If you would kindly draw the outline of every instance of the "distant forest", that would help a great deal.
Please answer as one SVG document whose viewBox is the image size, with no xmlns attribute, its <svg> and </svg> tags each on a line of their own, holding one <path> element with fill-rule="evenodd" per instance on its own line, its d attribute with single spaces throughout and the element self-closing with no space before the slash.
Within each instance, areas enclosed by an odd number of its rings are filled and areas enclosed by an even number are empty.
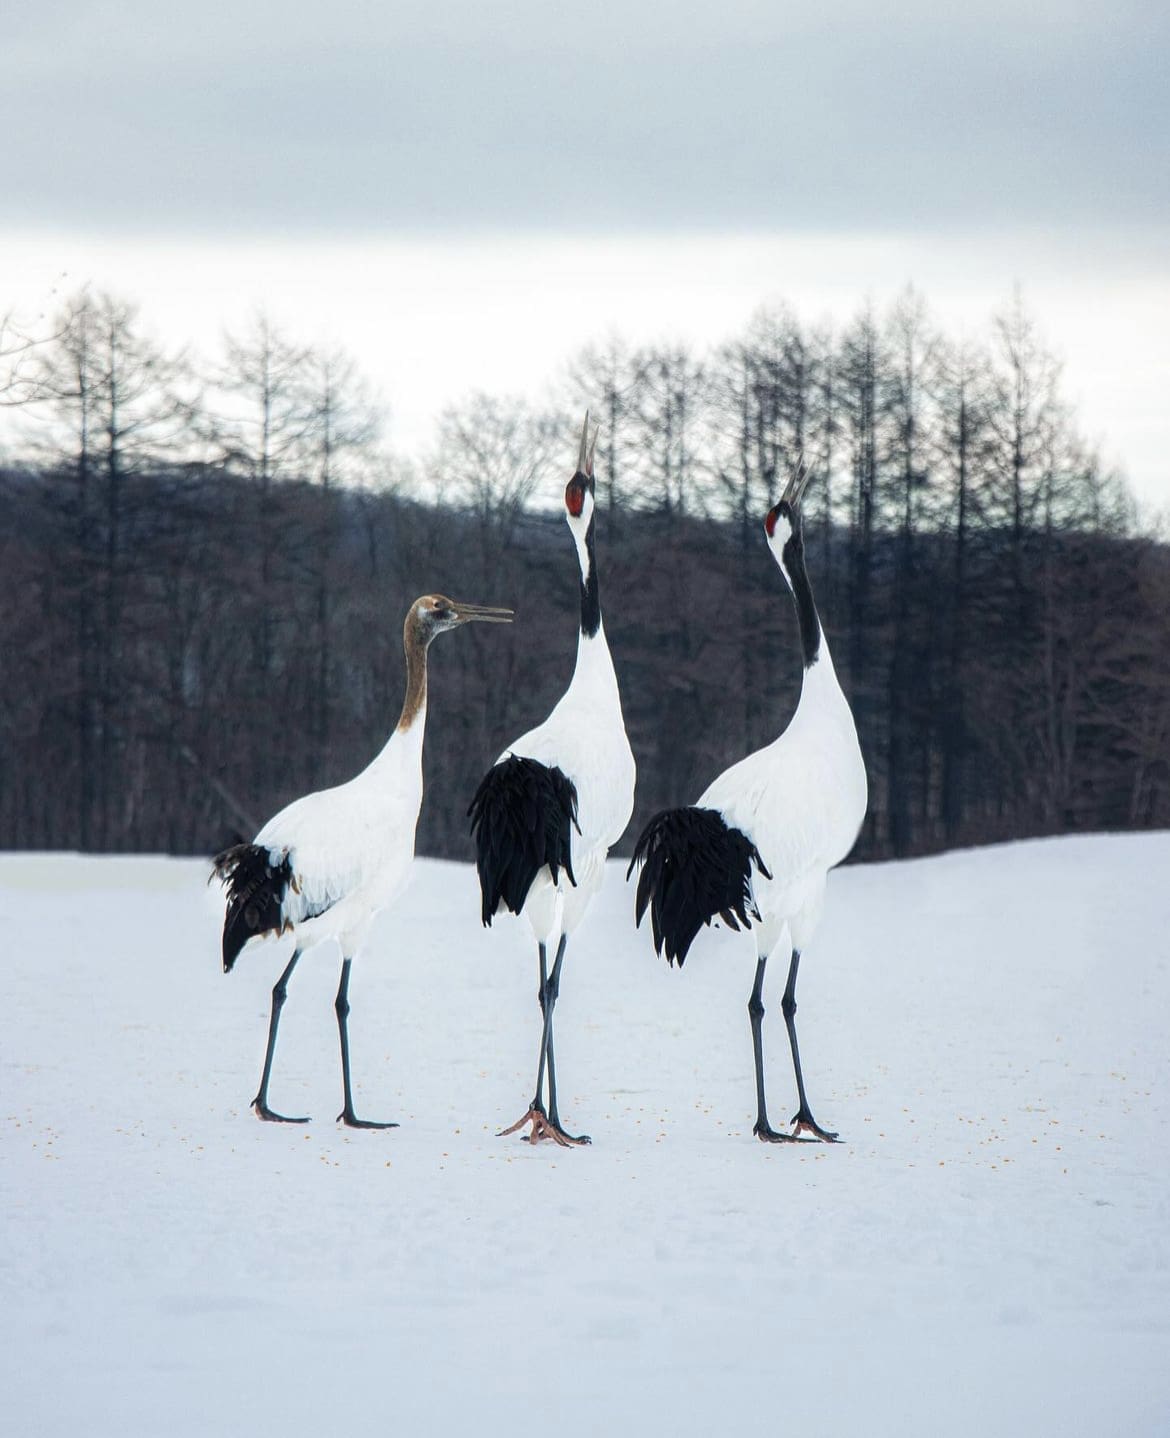
<svg viewBox="0 0 1170 1438">
<path fill-rule="evenodd" d="M 809 327 L 784 308 L 761 311 L 744 334 L 710 353 L 609 341 L 580 354 L 548 407 L 477 394 L 443 415 L 432 455 L 406 463 L 381 444 L 382 418 L 346 356 L 304 349 L 260 317 L 247 322 L 213 362 L 195 363 L 152 344 L 134 308 L 109 295 L 81 292 L 40 333 L 0 332 L 0 846 L 205 853 L 245 835 L 295 795 L 351 777 L 378 750 L 396 721 L 404 684 L 400 627 L 409 602 L 426 591 L 517 609 L 515 626 L 442 636 L 433 649 L 420 853 L 469 858 L 465 810 L 480 776 L 509 739 L 544 716 L 572 674 L 577 620 L 576 556 L 554 500 L 571 472 L 584 408 L 602 422 L 596 470 L 602 605 L 639 772 L 635 816 L 619 853 L 653 809 L 693 799 L 724 765 L 777 735 L 797 700 L 800 669 L 794 610 L 764 543 L 761 519 L 800 454 L 815 470 L 805 503 L 808 566 L 842 683 L 853 704 L 870 777 L 871 809 L 855 856 L 875 859 L 1057 831 L 1170 826 L 1170 548 L 1140 530 L 1122 478 L 1106 470 L 1059 396 L 1058 366 L 1018 297 L 974 342 L 941 335 L 913 291 L 882 315 L 866 308 L 837 333 Z"/>
</svg>

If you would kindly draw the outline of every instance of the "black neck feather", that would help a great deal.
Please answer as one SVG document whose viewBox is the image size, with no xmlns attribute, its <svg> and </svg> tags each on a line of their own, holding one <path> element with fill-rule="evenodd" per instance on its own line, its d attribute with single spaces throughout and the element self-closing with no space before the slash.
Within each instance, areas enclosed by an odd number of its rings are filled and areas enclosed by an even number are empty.
<svg viewBox="0 0 1170 1438">
<path fill-rule="evenodd" d="M 786 570 L 789 577 L 798 614 L 804 666 L 807 670 L 818 660 L 821 640 L 821 628 L 811 585 L 805 568 L 802 533 L 797 527 L 784 546 L 783 557 Z"/>
<path fill-rule="evenodd" d="M 600 628 L 601 614 L 598 576 L 594 540 L 595 522 L 591 516 L 585 540 L 585 548 L 588 560 L 588 579 L 582 578 L 580 585 L 581 613 L 580 625 L 582 634 L 588 637 L 594 637 Z"/>
</svg>

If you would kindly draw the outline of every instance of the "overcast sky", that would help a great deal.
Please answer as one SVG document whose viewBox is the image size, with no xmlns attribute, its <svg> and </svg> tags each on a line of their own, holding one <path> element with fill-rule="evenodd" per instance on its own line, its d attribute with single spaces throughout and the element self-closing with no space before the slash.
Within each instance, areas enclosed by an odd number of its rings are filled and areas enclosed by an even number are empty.
<svg viewBox="0 0 1170 1438">
<path fill-rule="evenodd" d="M 1165 495 L 1170 383 L 1170 4 L 972 0 L 964 7 L 837 0 L 832 6 L 739 0 L 588 4 L 520 3 L 206 0 L 180 5 L 140 0 L 3 0 L 0 11 L 0 307 L 43 304 L 55 276 L 117 285 L 174 339 L 231 321 L 247 297 L 288 315 L 319 310 L 366 364 L 375 351 L 370 318 L 391 319 L 374 373 L 412 440 L 458 385 L 525 388 L 589 334 L 619 328 L 633 338 L 729 336 L 757 303 L 782 295 L 810 319 L 917 282 L 944 318 L 995 307 L 1019 281 L 1059 348 L 1082 331 L 1066 369 L 1073 393 L 1112 392 L 1114 400 L 1088 401 L 1087 423 L 1148 493 Z M 459 316 L 466 352 L 448 373 L 406 362 Z M 524 345 L 498 343 L 503 306 Z"/>
</svg>

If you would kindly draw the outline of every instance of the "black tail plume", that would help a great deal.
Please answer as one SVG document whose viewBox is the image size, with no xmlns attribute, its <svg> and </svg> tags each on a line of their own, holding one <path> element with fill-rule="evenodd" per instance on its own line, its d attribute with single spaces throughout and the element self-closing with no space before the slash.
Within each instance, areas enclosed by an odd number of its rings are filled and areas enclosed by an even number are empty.
<svg viewBox="0 0 1170 1438">
<path fill-rule="evenodd" d="M 639 926 L 649 905 L 655 950 L 681 966 L 700 927 L 719 916 L 731 929 L 750 928 L 752 919 L 761 919 L 751 894 L 751 867 L 753 862 L 765 877 L 772 878 L 755 845 L 740 830 L 728 826 L 721 814 L 711 809 L 689 807 L 662 811 L 649 820 L 637 840 L 627 874 L 627 880 L 637 864 L 643 865 L 636 893 L 636 921 Z"/>
<path fill-rule="evenodd" d="M 476 861 L 481 887 L 483 924 L 489 927 L 502 899 L 508 910 L 519 915 L 535 875 L 547 864 L 555 881 L 563 867 L 571 884 L 576 884 L 571 861 L 571 826 L 577 826 L 577 795 L 574 785 L 559 768 L 510 755 L 486 773 L 468 809 L 476 850 Z"/>
<path fill-rule="evenodd" d="M 227 906 L 222 943 L 224 972 L 230 972 L 239 953 L 251 937 L 270 932 L 280 933 L 283 925 L 282 906 L 287 889 L 293 878 L 290 858 L 286 853 L 280 863 L 274 863 L 270 849 L 245 842 L 221 852 L 214 860 L 213 876 L 218 877 L 227 889 Z"/>
</svg>

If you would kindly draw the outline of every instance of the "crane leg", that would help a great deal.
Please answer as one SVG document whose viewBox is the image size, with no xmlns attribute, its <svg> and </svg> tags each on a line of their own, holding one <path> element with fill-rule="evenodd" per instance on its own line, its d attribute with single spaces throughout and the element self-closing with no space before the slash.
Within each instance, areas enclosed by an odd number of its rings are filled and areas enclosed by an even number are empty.
<svg viewBox="0 0 1170 1438">
<path fill-rule="evenodd" d="M 552 1020 L 552 1011 L 559 987 L 559 972 L 567 938 L 562 935 L 555 960 L 552 979 L 546 978 L 544 956 L 542 952 L 541 971 L 542 984 L 540 999 L 542 1015 L 548 1010 L 547 1035 L 545 1046 L 545 1056 L 547 1067 L 548 1112 L 550 1121 L 554 1126 L 559 1127 L 555 1067 L 554 1028 Z"/>
<path fill-rule="evenodd" d="M 800 958 L 799 950 L 793 949 L 782 1006 L 789 1038 L 798 1091 L 799 1107 L 797 1114 L 793 1116 L 794 1136 L 802 1134 L 806 1129 L 822 1142 L 839 1142 L 838 1133 L 824 1130 L 816 1122 L 809 1107 L 803 1079 L 795 1023 L 796 1007 L 795 990 Z"/>
<path fill-rule="evenodd" d="M 280 1014 L 287 996 L 287 983 L 301 955 L 297 948 L 273 989 L 270 1020 L 266 1052 L 260 1088 L 252 1104 L 259 1118 L 268 1121 L 278 1122 L 305 1123 L 310 1120 L 306 1117 L 288 1117 L 277 1113 L 268 1106 L 268 1091 L 275 1049 Z"/>
<path fill-rule="evenodd" d="M 757 1098 L 757 1120 L 753 1128 L 754 1133 L 762 1142 L 781 1143 L 800 1141 L 794 1136 L 774 1130 L 770 1125 L 767 1114 L 763 1070 L 762 1023 L 765 1011 L 762 994 L 767 955 L 760 955 L 758 959 L 755 979 L 748 1005 L 752 1034 Z"/>
<path fill-rule="evenodd" d="M 536 1096 L 533 1103 L 533 1109 L 543 1111 L 542 1094 L 545 1083 L 545 1073 L 548 1053 L 552 1035 L 552 1006 L 549 1000 L 549 987 L 547 967 L 547 950 L 543 942 L 538 945 L 539 951 L 540 984 L 538 998 L 542 1015 L 542 1031 L 536 1087 Z"/>
<path fill-rule="evenodd" d="M 552 1011 L 559 995 L 559 983 L 562 964 L 567 944 L 567 936 L 562 934 L 551 974 L 546 985 L 546 1000 L 549 1010 L 548 1034 L 546 1048 L 548 1072 L 548 1114 L 550 1125 L 573 1144 L 588 1144 L 592 1141 L 588 1135 L 573 1136 L 565 1133 L 560 1121 L 557 1097 L 554 1054 L 554 1033 L 552 1019 Z"/>
<path fill-rule="evenodd" d="M 400 1126 L 392 1122 L 380 1122 L 360 1119 L 354 1114 L 351 1084 L 348 1033 L 348 1017 L 350 1010 L 348 999 L 348 989 L 352 959 L 346 956 L 343 960 L 341 976 L 335 1004 L 339 1030 L 342 1064 L 344 1095 L 344 1109 L 336 1118 L 350 1127 L 366 1129 L 385 1129 Z"/>
<path fill-rule="evenodd" d="M 568 937 L 562 934 L 551 973 L 547 969 L 547 951 L 543 942 L 539 946 L 540 980 L 539 999 L 543 1017 L 542 1032 L 535 1097 L 528 1111 L 515 1123 L 500 1132 L 498 1136 L 507 1136 L 531 1122 L 531 1132 L 524 1136 L 526 1141 L 534 1143 L 547 1138 L 562 1146 L 584 1145 L 592 1142 L 588 1135 L 571 1136 L 561 1127 L 557 1105 L 552 1019 L 559 988 L 560 973 Z M 546 1111 L 542 1097 L 547 1066 L 549 1103 Z"/>
</svg>

